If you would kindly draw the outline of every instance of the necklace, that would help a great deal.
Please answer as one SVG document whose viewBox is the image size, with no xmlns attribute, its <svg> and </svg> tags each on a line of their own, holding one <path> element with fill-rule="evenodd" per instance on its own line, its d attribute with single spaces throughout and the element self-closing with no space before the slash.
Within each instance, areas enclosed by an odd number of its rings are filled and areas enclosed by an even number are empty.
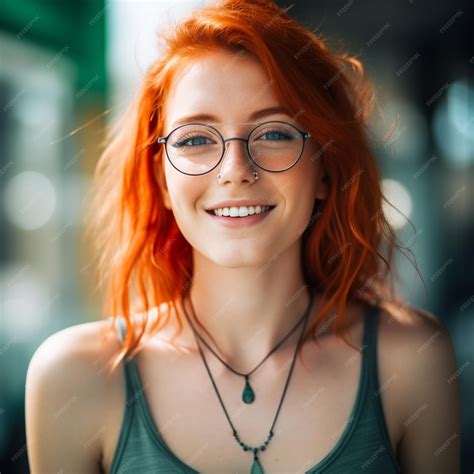
<svg viewBox="0 0 474 474">
<path fill-rule="evenodd" d="M 309 311 L 312 305 L 314 295 L 310 291 L 310 301 L 302 319 L 304 319 L 304 324 L 294 352 L 286 383 L 279 403 L 278 408 L 268 434 L 266 441 L 258 447 L 252 447 L 241 441 L 237 431 L 231 421 L 223 402 L 216 384 L 213 378 L 206 360 L 201 347 L 196 336 L 196 331 L 190 321 L 184 304 L 182 304 L 185 316 L 190 324 L 193 331 L 200 354 L 217 395 L 226 417 L 232 429 L 234 438 L 239 444 L 244 451 L 253 451 L 254 457 L 250 473 L 253 474 L 265 474 L 261 463 L 258 457 L 258 451 L 264 451 L 272 439 L 274 434 L 273 430 L 289 385 L 295 362 L 298 350 L 302 340 L 306 326 Z"/>
<path fill-rule="evenodd" d="M 216 353 L 199 333 L 190 322 L 190 324 L 194 332 L 197 336 L 206 346 L 216 358 L 230 370 L 237 375 L 245 378 L 245 383 L 242 394 L 242 399 L 244 403 L 249 404 L 253 403 L 255 399 L 255 390 L 251 387 L 249 379 L 250 375 L 258 369 L 268 357 L 272 354 L 295 332 L 297 328 L 302 322 L 306 315 L 305 313 L 286 336 L 279 342 L 276 345 L 261 361 L 254 369 L 247 373 L 242 373 L 235 370 Z M 187 294 L 185 295 L 191 306 L 193 314 L 195 314 L 194 307 L 191 300 Z M 186 310 L 185 313 L 187 315 Z"/>
</svg>

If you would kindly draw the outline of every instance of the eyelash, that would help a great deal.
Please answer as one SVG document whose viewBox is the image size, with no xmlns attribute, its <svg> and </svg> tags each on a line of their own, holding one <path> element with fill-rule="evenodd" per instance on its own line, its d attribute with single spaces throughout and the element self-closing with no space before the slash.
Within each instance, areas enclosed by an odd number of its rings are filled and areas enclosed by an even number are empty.
<svg viewBox="0 0 474 474">
<path fill-rule="evenodd" d="M 193 135 L 188 135 L 184 137 L 178 142 L 174 145 L 177 147 L 185 146 L 186 142 L 194 138 L 203 138 L 210 139 L 207 137 L 205 137 L 201 135 L 197 135 L 191 136 Z M 283 132 L 270 130 L 262 133 L 260 136 L 261 137 L 268 134 L 275 133 L 287 138 L 286 139 L 292 140 L 290 139 L 293 138 L 289 136 Z M 196 145 L 199 146 L 201 145 Z"/>
</svg>

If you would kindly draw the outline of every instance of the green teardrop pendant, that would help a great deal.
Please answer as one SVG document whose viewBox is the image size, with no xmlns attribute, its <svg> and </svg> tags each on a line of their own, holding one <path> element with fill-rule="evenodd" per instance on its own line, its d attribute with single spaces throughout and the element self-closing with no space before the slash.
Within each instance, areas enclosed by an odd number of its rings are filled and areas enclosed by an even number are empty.
<svg viewBox="0 0 474 474">
<path fill-rule="evenodd" d="M 252 403 L 255 399 L 255 394 L 248 381 L 248 379 L 246 379 L 246 383 L 242 396 L 242 400 L 247 404 L 248 404 Z"/>
<path fill-rule="evenodd" d="M 264 470 L 257 457 L 255 457 L 253 462 L 251 470 L 251 474 L 264 474 Z"/>
</svg>

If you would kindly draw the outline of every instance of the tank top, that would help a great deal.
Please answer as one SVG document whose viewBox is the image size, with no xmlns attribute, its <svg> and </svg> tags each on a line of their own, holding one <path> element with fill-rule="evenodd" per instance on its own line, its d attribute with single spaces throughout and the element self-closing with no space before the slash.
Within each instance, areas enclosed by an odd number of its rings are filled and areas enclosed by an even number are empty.
<svg viewBox="0 0 474 474">
<path fill-rule="evenodd" d="M 380 396 L 377 363 L 377 327 L 379 312 L 378 306 L 367 303 L 364 318 L 363 339 L 360 376 L 357 393 L 350 417 L 335 446 L 319 463 L 307 470 L 305 474 L 344 474 L 361 471 L 365 474 L 387 474 L 401 472 L 392 449 Z M 179 473 L 192 474 L 199 473 L 176 456 L 166 444 L 153 420 L 144 392 L 142 382 L 134 359 L 125 359 L 123 360 L 126 388 L 126 403 L 119 437 L 109 474 L 133 473 L 138 474 L 175 474 Z M 119 316 L 116 320 L 117 335 L 121 341 L 125 335 L 126 327 L 123 317 Z M 249 458 L 249 472 L 252 459 Z"/>
</svg>

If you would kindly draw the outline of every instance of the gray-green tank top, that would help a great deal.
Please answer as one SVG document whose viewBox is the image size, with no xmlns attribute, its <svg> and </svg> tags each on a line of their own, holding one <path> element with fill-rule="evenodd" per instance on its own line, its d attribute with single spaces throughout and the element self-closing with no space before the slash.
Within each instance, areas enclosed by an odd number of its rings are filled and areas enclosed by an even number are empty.
<svg viewBox="0 0 474 474">
<path fill-rule="evenodd" d="M 336 445 L 319 463 L 307 470 L 305 474 L 347 474 L 351 473 L 378 474 L 387 474 L 401 472 L 391 445 L 380 397 L 377 363 L 377 327 L 379 312 L 378 306 L 367 304 L 364 316 L 364 328 L 360 377 L 356 399 L 351 415 Z M 175 474 L 179 473 L 192 474 L 199 473 L 176 456 L 166 444 L 152 418 L 134 358 L 123 361 L 126 385 L 126 401 L 119 438 L 112 464 L 110 474 L 132 473 L 137 474 Z M 122 341 L 126 328 L 125 321 L 120 316 L 117 320 L 117 335 Z"/>
</svg>

